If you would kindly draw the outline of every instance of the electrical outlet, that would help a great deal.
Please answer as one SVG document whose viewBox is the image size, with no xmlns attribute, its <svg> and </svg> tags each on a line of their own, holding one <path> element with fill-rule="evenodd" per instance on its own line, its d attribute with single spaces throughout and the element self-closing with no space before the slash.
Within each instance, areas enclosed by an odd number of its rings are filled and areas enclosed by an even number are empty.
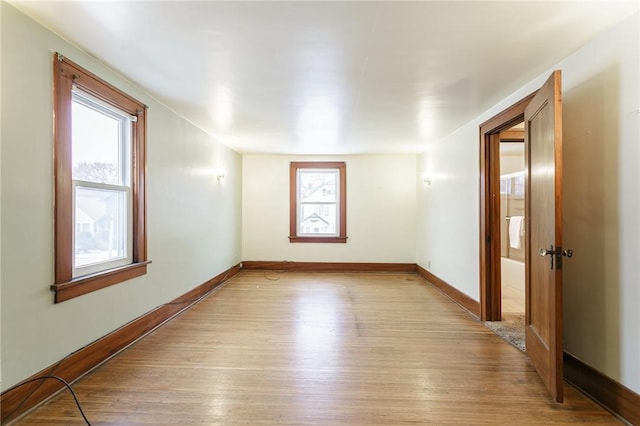
<svg viewBox="0 0 640 426">
<path fill-rule="evenodd" d="M 427 263 L 427 268 L 431 268 L 431 262 L 429 259 Z"/>
</svg>

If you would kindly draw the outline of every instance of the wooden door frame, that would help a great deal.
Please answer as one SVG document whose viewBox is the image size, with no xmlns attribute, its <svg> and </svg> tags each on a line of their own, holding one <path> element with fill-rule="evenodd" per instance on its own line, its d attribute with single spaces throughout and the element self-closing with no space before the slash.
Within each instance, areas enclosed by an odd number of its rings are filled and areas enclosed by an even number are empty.
<svg viewBox="0 0 640 426">
<path fill-rule="evenodd" d="M 501 291 L 500 272 L 501 264 L 500 241 L 500 197 L 491 194 L 499 194 L 500 184 L 499 155 L 499 132 L 524 121 L 524 111 L 529 102 L 537 92 L 536 91 L 496 115 L 480 125 L 480 141 L 479 145 L 480 161 L 480 189 L 479 204 L 480 231 L 479 235 L 480 253 L 480 313 L 482 321 L 501 321 Z"/>
</svg>

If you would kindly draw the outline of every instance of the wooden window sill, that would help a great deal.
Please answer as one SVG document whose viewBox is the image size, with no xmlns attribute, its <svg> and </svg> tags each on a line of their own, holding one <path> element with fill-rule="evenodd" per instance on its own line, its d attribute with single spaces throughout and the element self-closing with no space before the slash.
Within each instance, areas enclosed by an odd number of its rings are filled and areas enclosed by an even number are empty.
<svg viewBox="0 0 640 426">
<path fill-rule="evenodd" d="M 300 236 L 289 236 L 290 243 L 347 243 L 347 237 L 322 237 Z"/>
<path fill-rule="evenodd" d="M 102 272 L 76 278 L 68 282 L 54 284 L 50 287 L 55 293 L 55 303 L 59 303 L 121 282 L 147 274 L 147 265 L 152 261 L 143 261 L 112 269 Z"/>
</svg>

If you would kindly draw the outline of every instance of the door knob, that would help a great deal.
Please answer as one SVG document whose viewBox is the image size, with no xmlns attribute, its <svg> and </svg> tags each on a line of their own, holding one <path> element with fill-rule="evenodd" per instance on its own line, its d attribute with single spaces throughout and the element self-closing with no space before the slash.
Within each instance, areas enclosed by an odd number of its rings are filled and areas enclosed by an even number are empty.
<svg viewBox="0 0 640 426">
<path fill-rule="evenodd" d="M 549 249 L 540 248 L 538 254 L 543 257 L 549 255 L 550 257 L 550 268 L 553 269 L 554 267 L 554 257 L 556 258 L 557 268 L 560 269 L 562 268 L 562 256 L 569 258 L 573 257 L 573 250 L 569 249 L 564 250 L 560 247 L 554 248 L 552 244 Z"/>
<path fill-rule="evenodd" d="M 540 248 L 539 251 L 539 255 L 543 257 L 547 256 L 548 254 L 550 257 L 550 269 L 554 269 L 554 256 L 558 254 L 553 245 L 551 245 L 549 249 Z"/>
<path fill-rule="evenodd" d="M 556 254 L 556 250 L 555 252 L 553 245 L 548 249 L 540 248 L 539 251 L 539 255 L 545 257 L 543 256 L 550 255 L 554 255 Z"/>
</svg>

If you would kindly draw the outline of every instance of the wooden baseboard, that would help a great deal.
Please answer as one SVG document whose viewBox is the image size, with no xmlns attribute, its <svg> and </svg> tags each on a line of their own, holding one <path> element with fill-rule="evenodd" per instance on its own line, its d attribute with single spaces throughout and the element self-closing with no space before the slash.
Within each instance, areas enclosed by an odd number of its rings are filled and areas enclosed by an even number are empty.
<svg viewBox="0 0 640 426">
<path fill-rule="evenodd" d="M 564 378 L 570 383 L 602 405 L 614 413 L 633 425 L 640 425 L 640 395 L 622 385 L 591 367 L 569 353 L 564 352 Z"/>
<path fill-rule="evenodd" d="M 64 358 L 55 364 L 44 369 L 25 381 L 48 375 L 55 375 L 69 382 L 73 382 L 180 313 L 189 307 L 210 291 L 243 269 L 252 270 L 279 270 L 309 272 L 368 272 L 417 273 L 470 313 L 479 318 L 480 312 L 479 303 L 417 264 L 367 263 L 270 262 L 262 261 L 246 261 L 233 267 L 168 303 L 164 304 Z M 640 404 L 640 395 L 609 378 L 566 352 L 564 356 L 564 375 L 566 380 L 607 408 L 633 425 L 640 425 L 640 413 L 637 408 Z M 0 424 L 14 419 L 54 394 L 63 387 L 58 381 L 47 380 L 32 383 L 13 390 L 9 389 L 0 395 Z"/>
<path fill-rule="evenodd" d="M 83 376 L 133 343 L 148 334 L 192 305 L 210 291 L 239 272 L 242 267 L 238 264 L 168 303 L 160 306 L 90 344 L 74 352 L 53 365 L 46 368 L 24 381 L 24 382 L 44 376 L 55 375 L 70 383 Z M 40 380 L 14 389 L 9 389 L 0 395 L 0 423 L 4 423 L 17 417 L 51 396 L 63 388 L 62 384 L 54 380 Z"/>
<path fill-rule="evenodd" d="M 304 272 L 376 272 L 399 273 L 416 273 L 416 265 L 412 263 L 349 263 L 317 262 L 300 262 L 278 261 L 243 261 L 242 268 L 249 270 L 270 270 Z"/>
<path fill-rule="evenodd" d="M 620 384 L 591 367 L 565 351 L 564 356 L 564 378 L 578 389 L 615 414 L 631 424 L 640 426 L 640 395 Z M 474 300 L 423 268 L 417 265 L 416 269 L 417 273 L 438 288 L 455 302 L 479 318 L 480 314 L 480 303 Z"/>
<path fill-rule="evenodd" d="M 479 302 L 474 300 L 435 275 L 418 265 L 416 265 L 416 270 L 417 274 L 425 279 L 441 291 L 456 303 L 468 311 L 473 315 L 478 318 L 480 317 L 480 306 Z"/>
</svg>

